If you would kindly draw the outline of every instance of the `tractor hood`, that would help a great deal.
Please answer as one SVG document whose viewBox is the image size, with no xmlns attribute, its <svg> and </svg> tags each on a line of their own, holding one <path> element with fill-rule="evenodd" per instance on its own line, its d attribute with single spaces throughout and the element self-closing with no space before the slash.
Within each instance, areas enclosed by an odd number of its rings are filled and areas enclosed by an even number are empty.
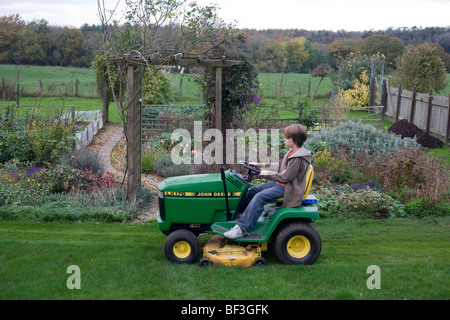
<svg viewBox="0 0 450 320">
<path fill-rule="evenodd" d="M 166 179 L 158 185 L 158 189 L 166 196 L 194 196 L 192 195 L 200 196 L 223 196 L 224 189 L 220 174 L 215 173 L 213 174 L 202 174 L 171 177 Z M 229 170 L 225 173 L 227 182 L 227 189 L 229 192 L 236 191 L 241 191 L 245 187 L 244 183 L 240 181 L 231 174 Z"/>
<path fill-rule="evenodd" d="M 202 192 L 223 192 L 223 185 L 220 174 L 199 174 L 197 175 L 192 175 L 172 177 L 166 179 L 158 185 L 158 189 L 165 193 L 166 196 L 168 192 L 178 192 L 180 193 L 193 192 L 197 193 Z M 170 195 L 177 196 L 176 194 Z"/>
</svg>

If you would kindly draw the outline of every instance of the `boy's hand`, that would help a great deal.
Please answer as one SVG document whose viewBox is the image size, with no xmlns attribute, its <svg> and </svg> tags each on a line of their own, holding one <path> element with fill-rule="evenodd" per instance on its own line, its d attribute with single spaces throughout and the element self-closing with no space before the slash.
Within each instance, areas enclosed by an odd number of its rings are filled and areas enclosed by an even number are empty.
<svg viewBox="0 0 450 320">
<path fill-rule="evenodd" d="M 274 172 L 266 170 L 262 170 L 260 174 L 260 175 L 264 176 L 273 175 L 274 173 Z"/>
</svg>

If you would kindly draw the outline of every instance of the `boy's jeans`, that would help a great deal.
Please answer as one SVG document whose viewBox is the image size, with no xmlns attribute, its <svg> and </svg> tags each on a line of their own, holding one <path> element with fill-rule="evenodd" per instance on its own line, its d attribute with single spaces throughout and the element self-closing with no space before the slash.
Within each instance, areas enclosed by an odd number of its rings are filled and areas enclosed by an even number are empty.
<svg viewBox="0 0 450 320">
<path fill-rule="evenodd" d="M 246 200 L 245 200 L 248 204 L 246 208 L 238 220 L 237 224 L 243 231 L 248 233 L 252 231 L 258 219 L 262 213 L 264 208 L 264 205 L 272 201 L 284 196 L 285 187 L 278 184 L 274 181 L 269 181 L 269 182 L 250 188 L 247 194 Z"/>
</svg>

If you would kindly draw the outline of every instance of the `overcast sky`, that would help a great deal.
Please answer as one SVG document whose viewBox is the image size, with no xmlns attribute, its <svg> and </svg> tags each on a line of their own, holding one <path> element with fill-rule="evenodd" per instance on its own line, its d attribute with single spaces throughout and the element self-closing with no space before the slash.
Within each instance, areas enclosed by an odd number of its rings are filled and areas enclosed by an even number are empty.
<svg viewBox="0 0 450 320">
<path fill-rule="evenodd" d="M 196 0 L 199 5 L 217 4 L 219 8 L 219 16 L 227 23 L 234 22 L 238 28 L 245 28 L 266 29 L 273 28 L 284 29 L 288 28 L 314 30 L 339 30 L 343 29 L 348 31 L 375 30 L 382 30 L 391 27 L 395 28 L 400 27 L 450 27 L 450 0 L 273 0 Z M 97 0 L 0 0 L 0 16 L 17 13 L 27 22 L 37 19 L 46 19 L 51 25 L 79 27 L 85 23 L 92 24 L 99 24 L 97 5 Z M 124 0 L 104 0 L 108 8 L 113 8 L 118 1 L 124 3 Z"/>
</svg>

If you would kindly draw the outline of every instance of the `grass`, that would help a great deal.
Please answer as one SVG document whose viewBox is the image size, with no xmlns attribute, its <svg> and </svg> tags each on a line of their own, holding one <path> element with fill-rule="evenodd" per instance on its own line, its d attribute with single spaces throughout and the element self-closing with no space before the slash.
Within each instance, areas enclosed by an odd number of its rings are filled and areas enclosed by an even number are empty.
<svg viewBox="0 0 450 320">
<path fill-rule="evenodd" d="M 20 97 L 20 105 L 43 106 L 51 105 L 56 106 L 65 106 L 65 112 L 69 112 L 71 104 L 76 107 L 76 111 L 82 111 L 103 110 L 103 102 L 98 98 L 72 97 L 65 97 L 64 99 L 60 97 L 45 97 L 41 99 L 32 97 Z M 111 101 L 109 108 L 109 121 L 113 123 L 122 123 L 119 113 L 115 104 Z M 0 105 L 9 104 L 15 104 L 15 101 L 0 100 Z M 60 108 L 56 108 L 58 113 L 60 110 Z"/>
<path fill-rule="evenodd" d="M 78 79 L 79 83 L 78 92 L 80 96 L 84 96 L 93 97 L 97 96 L 96 81 L 94 75 L 93 70 L 89 68 L 81 68 L 40 66 L 23 65 L 19 67 L 19 76 L 20 88 L 30 94 L 38 96 L 40 92 L 40 80 L 42 80 L 44 92 L 45 96 L 59 96 L 67 94 L 75 95 L 75 84 Z M 0 65 L 0 70 L 1 78 L 12 84 L 16 84 L 16 73 L 17 67 L 14 65 Z"/>
<path fill-rule="evenodd" d="M 448 299 L 450 295 L 450 281 L 448 277 L 448 269 L 450 265 L 450 249 L 448 242 L 450 235 L 450 217 L 419 220 L 412 219 L 374 220 L 352 220 L 330 219 L 318 220 L 315 225 L 322 237 L 323 247 L 321 255 L 313 266 L 287 266 L 280 263 L 271 251 L 265 253 L 267 265 L 261 268 L 254 267 L 248 268 L 216 266 L 201 269 L 198 265 L 179 265 L 168 262 L 163 253 L 164 236 L 158 230 L 155 222 L 135 224 L 119 224 L 57 223 L 39 224 L 24 222 L 0 221 L 0 299 L 134 299 L 205 300 L 332 299 Z M 81 276 L 81 290 L 69 290 L 65 284 L 69 275 L 65 272 L 70 265 L 79 265 Z M 379 265 L 381 273 L 381 290 L 369 290 L 365 284 L 370 275 L 366 271 L 370 265 Z"/>
</svg>

